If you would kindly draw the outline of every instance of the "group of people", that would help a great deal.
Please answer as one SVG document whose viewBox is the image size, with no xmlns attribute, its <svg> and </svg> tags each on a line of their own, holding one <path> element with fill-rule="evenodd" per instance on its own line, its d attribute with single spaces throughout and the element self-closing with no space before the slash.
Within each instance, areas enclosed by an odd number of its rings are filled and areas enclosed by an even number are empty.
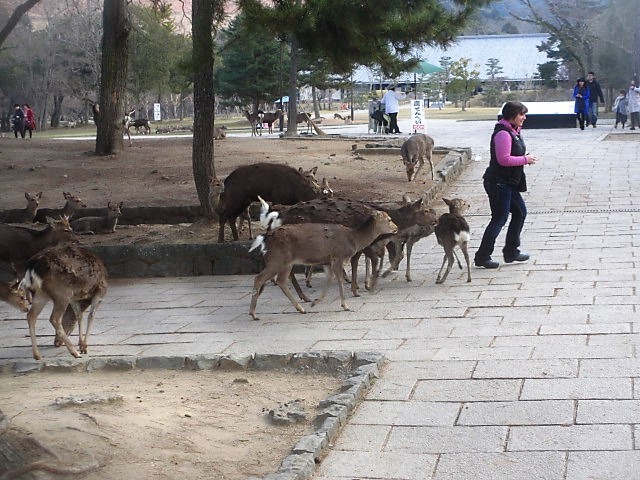
<svg viewBox="0 0 640 480">
<path fill-rule="evenodd" d="M 29 104 L 24 103 L 22 106 L 19 104 L 15 104 L 11 119 L 12 128 L 16 139 L 20 134 L 21 138 L 26 138 L 26 132 L 29 131 L 29 138 L 32 138 L 32 132 L 36 129 L 35 116 L 33 111 Z"/>
<path fill-rule="evenodd" d="M 573 90 L 573 97 L 575 100 L 574 110 L 581 130 L 583 130 L 591 124 L 595 129 L 598 118 L 598 102 L 604 102 L 604 98 L 601 87 L 595 78 L 594 72 L 589 72 L 585 78 L 583 77 L 578 78 Z M 621 124 L 624 130 L 629 115 L 631 125 L 630 129 L 635 130 L 638 126 L 640 129 L 640 87 L 636 86 L 636 82 L 632 79 L 628 91 L 620 90 L 618 95 L 614 101 L 613 107 L 616 117 L 614 128 Z"/>
</svg>

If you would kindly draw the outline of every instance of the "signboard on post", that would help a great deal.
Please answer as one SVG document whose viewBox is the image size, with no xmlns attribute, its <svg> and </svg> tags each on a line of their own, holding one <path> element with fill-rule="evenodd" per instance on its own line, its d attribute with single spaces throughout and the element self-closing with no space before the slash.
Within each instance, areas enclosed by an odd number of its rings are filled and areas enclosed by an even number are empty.
<svg viewBox="0 0 640 480">
<path fill-rule="evenodd" d="M 423 101 L 420 99 L 414 99 L 411 103 L 411 107 L 412 133 L 426 133 L 426 127 L 425 123 Z"/>
<path fill-rule="evenodd" d="M 154 121 L 160 121 L 161 119 L 161 112 L 160 103 L 154 103 Z"/>
</svg>

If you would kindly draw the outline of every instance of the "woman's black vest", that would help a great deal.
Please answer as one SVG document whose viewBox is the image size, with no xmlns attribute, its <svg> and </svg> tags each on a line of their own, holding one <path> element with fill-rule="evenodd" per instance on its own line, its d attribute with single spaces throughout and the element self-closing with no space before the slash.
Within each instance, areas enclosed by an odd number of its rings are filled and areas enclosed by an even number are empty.
<svg viewBox="0 0 640 480">
<path fill-rule="evenodd" d="M 522 192 L 526 191 L 526 179 L 523 166 L 506 167 L 499 164 L 496 156 L 494 138 L 497 133 L 502 130 L 506 131 L 511 135 L 512 139 L 511 156 L 524 156 L 526 153 L 526 147 L 524 141 L 521 136 L 516 134 L 506 126 L 497 123 L 491 138 L 490 147 L 490 151 L 491 157 L 489 167 L 487 168 L 483 177 L 485 181 L 507 184 L 515 187 L 518 191 Z"/>
</svg>

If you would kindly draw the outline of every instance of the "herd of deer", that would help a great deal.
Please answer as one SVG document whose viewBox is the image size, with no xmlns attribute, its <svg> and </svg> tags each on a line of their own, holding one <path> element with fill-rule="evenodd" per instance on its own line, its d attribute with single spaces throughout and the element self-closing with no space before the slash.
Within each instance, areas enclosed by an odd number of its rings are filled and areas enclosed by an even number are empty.
<svg viewBox="0 0 640 480">
<path fill-rule="evenodd" d="M 0 224 L 0 260 L 11 268 L 17 279 L 10 283 L 0 282 L 0 299 L 27 313 L 34 359 L 42 358 L 36 344 L 35 329 L 36 320 L 48 301 L 52 300 L 54 305 L 50 320 L 56 332 L 54 344 L 59 346 L 64 344 L 74 357 L 80 356 L 68 337 L 77 322 L 79 328 L 79 353 L 87 353 L 87 341 L 94 314 L 107 291 L 107 271 L 102 261 L 90 251 L 71 243 L 75 240 L 75 234 L 109 233 L 114 231 L 121 213 L 122 203 L 108 203 L 106 216 L 88 216 L 70 220 L 78 209 L 87 207 L 80 198 L 68 192 L 62 192 L 66 201 L 62 208 L 38 208 L 43 192 L 37 194 L 25 193 L 27 205 L 24 209 L 14 210 L 5 215 Z M 86 328 L 83 334 L 82 321 L 83 313 L 91 305 Z M 32 228 L 32 223 L 46 223 L 45 228 Z"/>
<path fill-rule="evenodd" d="M 252 221 L 247 210 L 255 200 L 261 203 L 260 222 L 265 232 L 257 237 L 249 250 L 259 249 L 264 255 L 264 269 L 255 277 L 249 312 L 256 321 L 256 303 L 267 282 L 273 279 L 298 311 L 306 313 L 287 286 L 289 280 L 302 301 L 310 301 L 293 274 L 293 265 L 323 266 L 327 279 L 324 289 L 312 305 L 324 298 L 335 276 L 338 284 L 342 308 L 348 310 L 344 294 L 344 263 L 351 262 L 351 294 L 359 296 L 357 268 L 361 255 L 366 256 L 365 289 L 375 290 L 377 279 L 397 270 L 406 250 L 406 279 L 411 282 L 410 261 L 413 244 L 433 233 L 446 252 L 435 283 L 444 283 L 455 260 L 463 268 L 453 249 L 460 247 L 467 265 L 467 282 L 471 281 L 468 252 L 469 227 L 463 216 L 469 204 L 462 199 L 445 200 L 450 212 L 439 216 L 427 207 L 424 199 L 413 201 L 406 196 L 399 202 L 369 202 L 335 197 L 326 179 L 319 183 L 316 179 L 317 167 L 307 171 L 273 163 L 259 163 L 238 167 L 223 180 L 212 178 L 209 185 L 209 201 L 219 220 L 219 242 L 224 242 L 225 224 L 229 224 L 234 241 L 239 239 L 237 219 Z M 50 319 L 55 331 L 55 346 L 65 345 L 74 358 L 87 351 L 89 331 L 96 310 L 107 292 L 107 271 L 101 259 L 87 250 L 72 243 L 75 233 L 103 233 L 115 230 L 122 205 L 109 202 L 106 216 L 70 219 L 80 207 L 87 207 L 80 198 L 64 191 L 65 205 L 58 209 L 37 209 L 43 192 L 35 194 L 26 193 L 27 206 L 6 216 L 0 224 L 0 261 L 9 264 L 16 274 L 16 282 L 0 284 L 0 299 L 26 312 L 34 358 L 41 359 L 35 336 L 35 326 L 38 315 L 50 299 L 54 304 Z M 413 181 L 427 158 L 431 166 L 432 179 L 434 174 L 432 159 L 433 139 L 425 135 L 415 135 L 402 145 L 402 155 L 409 181 Z M 67 337 L 78 323 L 79 329 L 79 353 Z M 22 224 L 33 222 L 47 222 L 43 229 L 34 229 Z M 82 315 L 90 307 L 86 330 L 82 329 Z M 381 274 L 385 253 L 389 256 L 390 267 Z"/>
</svg>

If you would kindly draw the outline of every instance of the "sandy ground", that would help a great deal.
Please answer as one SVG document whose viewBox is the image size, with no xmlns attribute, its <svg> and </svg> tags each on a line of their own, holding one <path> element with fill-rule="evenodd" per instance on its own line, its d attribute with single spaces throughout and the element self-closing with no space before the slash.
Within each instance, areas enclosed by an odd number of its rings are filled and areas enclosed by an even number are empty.
<svg viewBox="0 0 640 480">
<path fill-rule="evenodd" d="M 2 378 L 0 392 L 2 411 L 11 421 L 9 430 L 0 436 L 0 447 L 8 441 L 24 441 L 19 453 L 30 462 L 37 461 L 66 471 L 87 470 L 81 474 L 56 475 L 55 478 L 106 480 L 131 478 L 152 479 L 201 479 L 238 480 L 275 472 L 298 438 L 311 432 L 318 402 L 336 392 L 341 382 L 338 378 L 316 374 L 291 374 L 275 372 L 153 371 L 134 370 L 127 372 L 56 373 L 49 372 Z M 292 425 L 273 425 L 268 418 L 268 412 L 298 399 L 308 419 Z M 61 406 L 55 400 L 72 396 L 80 400 L 92 394 L 112 401 Z M 0 465 L 1 477 L 6 466 Z"/>
<path fill-rule="evenodd" d="M 106 207 L 107 202 L 123 202 L 124 206 L 163 206 L 198 205 L 193 176 L 190 138 L 156 138 L 134 137 L 134 146 L 125 148 L 124 152 L 116 157 L 96 157 L 93 153 L 94 140 L 64 140 L 42 139 L 24 140 L 7 137 L 0 139 L 0 209 L 23 208 L 26 204 L 23 193 L 43 191 L 40 207 L 61 207 L 64 202 L 62 192 L 67 191 L 79 196 L 90 207 Z M 409 183 L 399 154 L 357 154 L 356 150 L 364 148 L 371 139 L 280 139 L 272 137 L 228 137 L 215 142 L 215 167 L 218 176 L 224 177 L 240 165 L 267 161 L 286 164 L 307 170 L 318 166 L 317 179 L 327 178 L 336 195 L 358 200 L 401 200 L 403 194 L 418 199 L 431 182 L 427 167 L 422 169 L 417 181 Z M 119 227 L 120 231 L 110 235 L 83 236 L 82 242 L 89 243 L 158 243 L 169 241 L 194 242 L 217 241 L 218 222 L 205 221 L 189 225 L 165 226 L 158 225 L 129 228 Z M 228 226 L 225 237 L 231 239 Z M 434 155 L 435 164 L 441 159 Z"/>
</svg>

